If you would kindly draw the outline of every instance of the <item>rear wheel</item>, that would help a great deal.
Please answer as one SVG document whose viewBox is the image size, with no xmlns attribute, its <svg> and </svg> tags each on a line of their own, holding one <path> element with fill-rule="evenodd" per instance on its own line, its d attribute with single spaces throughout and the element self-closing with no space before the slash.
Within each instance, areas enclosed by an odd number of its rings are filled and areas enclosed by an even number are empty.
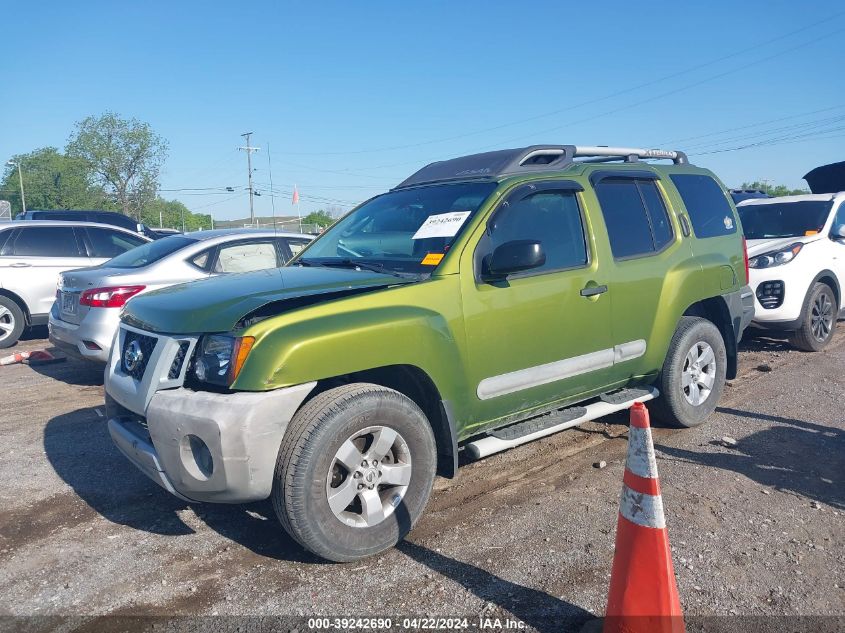
<svg viewBox="0 0 845 633">
<path fill-rule="evenodd" d="M 294 417 L 281 445 L 275 473 L 272 500 L 279 520 L 291 536 L 307 549 L 328 560 L 346 562 L 370 556 L 392 547 L 406 535 L 421 515 L 430 495 L 435 475 L 436 447 L 432 429 L 426 417 L 415 403 L 399 392 L 373 384 L 357 383 L 328 390 L 307 403 Z"/>
<path fill-rule="evenodd" d="M 0 295 L 0 348 L 7 348 L 13 346 L 19 339 L 25 327 L 25 317 L 23 312 L 19 305 L 13 300 L 8 297 Z"/>
<path fill-rule="evenodd" d="M 801 325 L 798 330 L 790 336 L 790 343 L 795 347 L 803 351 L 815 352 L 825 348 L 832 338 L 838 310 L 834 291 L 827 285 L 818 281 L 813 287 L 806 299 L 802 310 Z"/>
<path fill-rule="evenodd" d="M 727 365 L 727 356 L 723 338 L 717 327 L 710 321 L 697 317 L 682 317 L 670 344 L 662 369 L 659 382 L 661 396 L 655 403 L 655 413 L 658 420 L 682 427 L 693 427 L 702 424 L 715 409 L 723 391 Z"/>
</svg>

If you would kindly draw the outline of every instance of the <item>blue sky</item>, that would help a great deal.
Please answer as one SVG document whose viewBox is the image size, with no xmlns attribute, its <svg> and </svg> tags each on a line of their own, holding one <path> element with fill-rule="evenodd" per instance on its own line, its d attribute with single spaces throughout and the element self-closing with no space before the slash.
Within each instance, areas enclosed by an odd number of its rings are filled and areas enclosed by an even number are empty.
<svg viewBox="0 0 845 633">
<path fill-rule="evenodd" d="M 142 3 L 86 2 L 15 3 L 6 7 L 0 75 L 4 89 L 0 101 L 0 159 L 47 145 L 63 147 L 76 120 L 109 110 L 149 122 L 169 143 L 169 156 L 161 179 L 162 193 L 219 219 L 248 216 L 245 154 L 237 151 L 244 131 L 253 131 L 256 188 L 266 192 L 256 200 L 256 213 L 270 215 L 268 144 L 275 188 L 286 193 L 297 183 L 304 213 L 333 203 L 348 206 L 392 186 L 426 162 L 472 152 L 540 143 L 609 144 L 687 149 L 694 162 L 713 169 L 729 186 L 760 179 L 803 187 L 802 174 L 820 164 L 845 159 L 845 7 L 835 2 L 543 2 L 521 3 L 501 2 L 160 2 L 151 0 Z M 275 199 L 277 215 L 293 213 L 289 194 Z M 233 186 L 235 194 L 186 190 Z M 761 142 L 766 144 L 741 150 L 719 151 Z"/>
</svg>

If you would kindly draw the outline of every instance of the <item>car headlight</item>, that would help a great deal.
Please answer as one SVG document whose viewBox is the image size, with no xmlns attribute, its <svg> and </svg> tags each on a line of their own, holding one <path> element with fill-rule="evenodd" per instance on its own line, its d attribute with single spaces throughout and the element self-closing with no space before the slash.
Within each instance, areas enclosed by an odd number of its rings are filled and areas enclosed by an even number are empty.
<svg viewBox="0 0 845 633">
<path fill-rule="evenodd" d="M 749 267 L 756 269 L 769 268 L 786 264 L 793 260 L 801 250 L 804 244 L 800 243 L 795 243 L 781 249 L 761 254 L 749 259 Z"/>
<path fill-rule="evenodd" d="M 203 383 L 226 387 L 230 386 L 236 379 L 254 343 L 254 337 L 237 337 L 229 335 L 205 335 L 200 340 L 193 367 L 193 373 L 197 380 Z"/>
</svg>

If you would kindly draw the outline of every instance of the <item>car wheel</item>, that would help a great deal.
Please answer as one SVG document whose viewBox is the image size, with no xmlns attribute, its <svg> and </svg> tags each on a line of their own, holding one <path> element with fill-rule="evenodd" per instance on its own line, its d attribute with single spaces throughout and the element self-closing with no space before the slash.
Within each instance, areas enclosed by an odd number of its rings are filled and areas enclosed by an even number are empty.
<svg viewBox="0 0 845 633">
<path fill-rule="evenodd" d="M 0 295 L 0 348 L 7 348 L 13 346 L 19 339 L 25 327 L 25 316 L 19 305 L 13 300 L 8 297 Z"/>
<path fill-rule="evenodd" d="M 723 338 L 717 327 L 710 321 L 697 317 L 682 317 L 670 344 L 661 372 L 659 382 L 661 396 L 655 403 L 656 419 L 681 427 L 693 427 L 702 424 L 715 409 L 723 391 L 727 365 L 727 356 Z"/>
<path fill-rule="evenodd" d="M 335 388 L 322 393 L 304 405 L 294 417 L 282 441 L 276 467 L 271 497 L 277 515 L 283 527 L 296 541 L 315 554 L 331 561 L 348 562 L 371 556 L 392 547 L 408 533 L 422 513 L 432 490 L 437 459 L 435 439 L 429 421 L 417 405 L 401 393 L 374 384 L 356 383 Z"/>
<path fill-rule="evenodd" d="M 819 351 L 828 345 L 833 335 L 838 309 L 834 292 L 828 285 L 818 282 L 813 287 L 805 300 L 802 311 L 800 328 L 790 336 L 790 343 L 799 350 L 811 352 Z"/>
</svg>

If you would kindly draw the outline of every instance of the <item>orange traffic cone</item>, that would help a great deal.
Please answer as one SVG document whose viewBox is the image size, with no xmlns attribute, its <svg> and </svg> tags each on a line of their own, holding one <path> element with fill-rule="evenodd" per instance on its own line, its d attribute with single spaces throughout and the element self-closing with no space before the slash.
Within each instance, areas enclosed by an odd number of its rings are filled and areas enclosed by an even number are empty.
<svg viewBox="0 0 845 633">
<path fill-rule="evenodd" d="M 683 633 L 685 630 L 666 527 L 648 412 L 643 403 L 636 403 L 631 407 L 629 441 L 618 520 L 615 550 L 603 633 Z"/>
</svg>

